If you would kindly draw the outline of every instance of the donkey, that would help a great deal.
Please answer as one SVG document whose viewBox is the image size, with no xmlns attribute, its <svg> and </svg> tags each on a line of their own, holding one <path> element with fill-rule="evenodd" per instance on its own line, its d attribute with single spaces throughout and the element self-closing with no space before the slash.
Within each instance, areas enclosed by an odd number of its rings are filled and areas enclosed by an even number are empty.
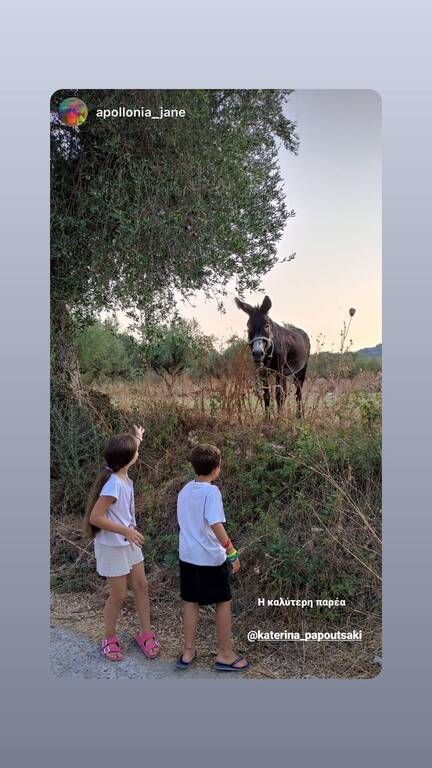
<svg viewBox="0 0 432 768">
<path fill-rule="evenodd" d="M 270 298 L 265 296 L 260 306 L 253 307 L 240 299 L 235 297 L 235 302 L 238 308 L 244 311 L 249 317 L 247 325 L 248 337 L 248 342 L 261 379 L 265 411 L 268 415 L 270 403 L 270 386 L 269 375 L 274 372 L 276 379 L 276 398 L 278 413 L 282 410 L 287 394 L 288 377 L 292 376 L 296 387 L 297 417 L 303 414 L 302 389 L 305 378 L 310 351 L 310 341 L 308 335 L 303 330 L 291 325 L 284 327 L 277 324 L 268 317 L 268 313 L 272 305 Z"/>
</svg>

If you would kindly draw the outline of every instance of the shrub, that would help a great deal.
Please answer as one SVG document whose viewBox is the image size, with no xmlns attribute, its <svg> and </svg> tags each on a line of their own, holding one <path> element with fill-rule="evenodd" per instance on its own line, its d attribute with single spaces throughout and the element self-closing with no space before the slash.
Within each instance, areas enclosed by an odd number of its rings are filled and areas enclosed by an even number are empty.
<svg viewBox="0 0 432 768">
<path fill-rule="evenodd" d="M 103 323 L 97 322 L 76 330 L 76 342 L 79 361 L 83 381 L 88 384 L 99 378 L 110 377 L 119 377 L 132 378 L 141 372 L 137 342 L 131 337 L 126 334 L 119 334 L 116 325 L 107 321 Z"/>
</svg>

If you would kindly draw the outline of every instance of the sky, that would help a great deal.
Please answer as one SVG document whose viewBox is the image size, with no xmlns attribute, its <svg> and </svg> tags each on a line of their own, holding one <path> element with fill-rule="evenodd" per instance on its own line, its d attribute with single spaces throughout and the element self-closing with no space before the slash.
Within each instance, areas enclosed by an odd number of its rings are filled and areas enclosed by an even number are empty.
<svg viewBox="0 0 432 768">
<path fill-rule="evenodd" d="M 288 219 L 278 247 L 278 255 L 284 257 L 295 251 L 296 257 L 288 263 L 276 265 L 262 280 L 261 286 L 272 302 L 270 317 L 277 322 L 288 322 L 304 329 L 311 339 L 312 351 L 316 350 L 319 337 L 321 349 L 338 351 L 343 323 L 349 319 L 348 308 L 356 308 L 347 340 L 352 339 L 352 350 L 381 343 L 381 119 L 379 98 L 373 91 L 349 90 L 300 90 L 292 93 L 285 108 L 286 115 L 296 122 L 300 143 L 297 157 L 281 148 L 280 162 L 288 210 L 295 209 L 296 217 Z M 218 312 L 216 304 L 199 293 L 190 298 L 191 304 L 179 302 L 180 315 L 189 319 L 196 318 L 204 333 L 214 335 L 221 343 L 234 334 L 245 336 L 247 316 L 234 305 L 235 282 L 229 285 L 225 302 L 226 314 Z M 244 293 L 243 298 L 254 305 L 265 295 Z"/>
</svg>

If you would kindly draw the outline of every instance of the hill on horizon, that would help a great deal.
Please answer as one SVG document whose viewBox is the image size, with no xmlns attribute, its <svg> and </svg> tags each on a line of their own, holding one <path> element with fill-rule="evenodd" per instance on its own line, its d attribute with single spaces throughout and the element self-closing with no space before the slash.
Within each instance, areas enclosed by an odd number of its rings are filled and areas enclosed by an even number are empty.
<svg viewBox="0 0 432 768">
<path fill-rule="evenodd" d="M 382 356 L 382 343 L 378 343 L 375 347 L 368 347 L 357 350 L 356 349 L 356 354 L 360 354 L 366 356 L 371 356 L 375 357 Z"/>
</svg>

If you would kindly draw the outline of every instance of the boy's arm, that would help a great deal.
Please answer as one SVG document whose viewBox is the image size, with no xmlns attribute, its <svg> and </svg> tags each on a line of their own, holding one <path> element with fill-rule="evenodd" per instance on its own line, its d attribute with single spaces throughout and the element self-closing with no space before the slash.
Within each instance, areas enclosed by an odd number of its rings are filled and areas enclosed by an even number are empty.
<svg viewBox="0 0 432 768">
<path fill-rule="evenodd" d="M 225 529 L 222 523 L 216 523 L 211 525 L 213 531 L 220 543 L 225 549 L 229 560 L 230 560 L 231 566 L 233 573 L 237 573 L 240 568 L 240 561 L 236 550 L 227 534 Z M 229 557 L 232 553 L 233 557 L 231 558 Z"/>
<path fill-rule="evenodd" d="M 235 547 L 233 546 L 231 541 L 222 523 L 216 523 L 211 526 L 212 530 L 220 543 L 224 548 L 229 540 L 229 545 L 226 549 L 228 555 L 229 554 L 234 551 L 235 551 Z"/>
</svg>

